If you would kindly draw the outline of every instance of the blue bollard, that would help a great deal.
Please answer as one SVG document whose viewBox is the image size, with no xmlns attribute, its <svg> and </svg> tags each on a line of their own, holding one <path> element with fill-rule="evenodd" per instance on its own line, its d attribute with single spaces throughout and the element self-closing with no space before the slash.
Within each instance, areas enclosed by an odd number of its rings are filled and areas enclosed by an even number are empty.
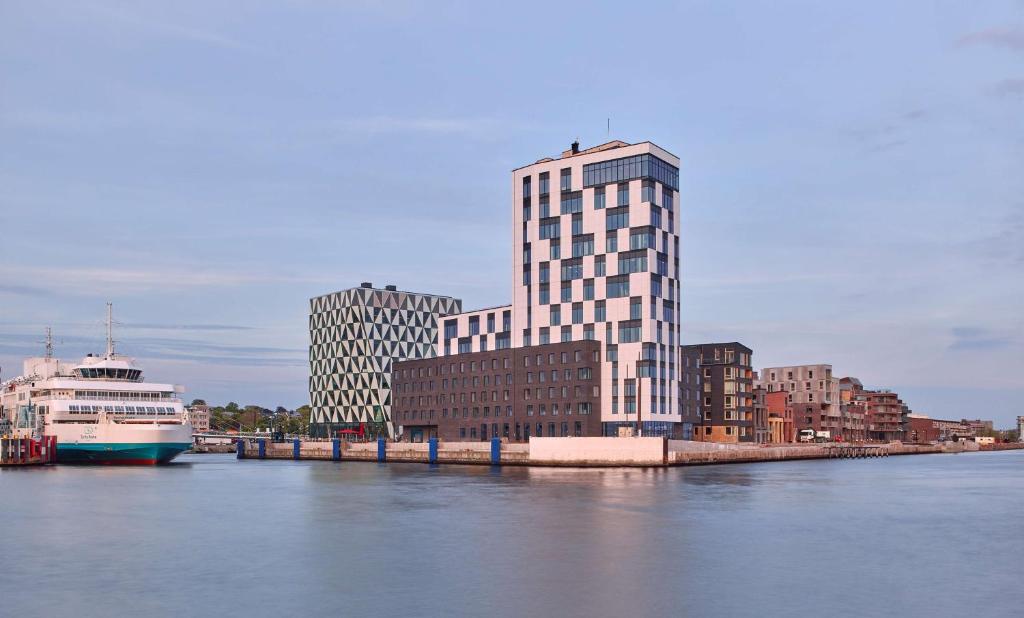
<svg viewBox="0 0 1024 618">
<path fill-rule="evenodd" d="M 491 440 L 491 465 L 500 465 L 501 438 L 497 437 L 493 437 Z"/>
<path fill-rule="evenodd" d="M 236 442 L 236 459 L 244 459 L 245 455 L 245 443 L 243 439 L 239 438 Z"/>
<path fill-rule="evenodd" d="M 293 444 L 293 457 L 296 461 L 300 459 L 301 447 L 301 443 L 299 438 L 295 438 Z"/>
<path fill-rule="evenodd" d="M 265 439 L 258 439 L 258 456 L 260 459 L 264 459 L 266 455 L 266 443 Z"/>
<path fill-rule="evenodd" d="M 340 439 L 334 439 L 332 442 L 332 459 L 335 461 L 340 461 L 341 457 L 341 444 Z"/>
<path fill-rule="evenodd" d="M 430 438 L 428 441 L 428 454 L 429 452 L 428 460 L 430 464 L 436 464 L 438 459 L 438 438 Z"/>
<path fill-rule="evenodd" d="M 386 462 L 386 442 L 385 438 L 381 437 L 378 440 L 378 453 L 377 458 L 378 462 Z"/>
</svg>

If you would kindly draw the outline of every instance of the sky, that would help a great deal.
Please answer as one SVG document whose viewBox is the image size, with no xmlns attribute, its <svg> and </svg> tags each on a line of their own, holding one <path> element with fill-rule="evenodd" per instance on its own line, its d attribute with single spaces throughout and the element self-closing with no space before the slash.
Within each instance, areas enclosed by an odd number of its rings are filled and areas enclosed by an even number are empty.
<svg viewBox="0 0 1024 618">
<path fill-rule="evenodd" d="M 754 349 L 754 367 L 831 362 L 835 375 L 857 375 L 868 387 L 895 389 L 916 412 L 939 418 L 989 418 L 1008 428 L 1024 403 L 1024 2 L 752 2 L 584 3 L 318 2 L 66 2 L 5 0 L 0 6 L 0 360 L 4 378 L 19 373 L 22 357 L 41 353 L 44 327 L 53 327 L 57 354 L 70 359 L 103 350 L 105 302 L 114 302 L 118 351 L 136 357 L 151 379 L 184 384 L 190 397 L 275 407 L 307 404 L 308 298 L 367 282 L 463 298 L 466 309 L 508 303 L 511 297 L 511 169 L 564 150 L 577 137 L 585 148 L 612 139 L 655 142 L 680 157 L 683 340 L 687 343 L 738 340 Z"/>
</svg>

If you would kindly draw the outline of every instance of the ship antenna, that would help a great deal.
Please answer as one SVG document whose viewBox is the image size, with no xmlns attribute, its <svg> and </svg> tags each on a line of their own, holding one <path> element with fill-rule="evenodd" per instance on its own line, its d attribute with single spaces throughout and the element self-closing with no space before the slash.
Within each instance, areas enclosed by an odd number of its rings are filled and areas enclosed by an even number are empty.
<svg viewBox="0 0 1024 618">
<path fill-rule="evenodd" d="M 115 355 L 114 342 L 112 335 L 112 303 L 107 301 L 107 320 L 106 324 L 107 330 L 107 342 L 106 359 L 113 359 Z"/>
</svg>

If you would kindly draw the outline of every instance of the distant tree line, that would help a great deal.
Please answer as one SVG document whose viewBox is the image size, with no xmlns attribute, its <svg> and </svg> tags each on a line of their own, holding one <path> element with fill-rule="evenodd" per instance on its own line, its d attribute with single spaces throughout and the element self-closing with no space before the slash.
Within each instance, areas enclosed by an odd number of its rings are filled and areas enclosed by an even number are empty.
<svg viewBox="0 0 1024 618">
<path fill-rule="evenodd" d="M 251 404 L 243 407 L 235 402 L 229 402 L 223 406 L 210 406 L 204 399 L 193 399 L 191 406 L 203 405 L 209 408 L 211 429 L 226 431 L 231 429 L 247 431 L 258 429 L 268 429 L 294 435 L 308 435 L 310 406 L 304 405 L 292 411 L 280 405 L 273 409 Z"/>
</svg>

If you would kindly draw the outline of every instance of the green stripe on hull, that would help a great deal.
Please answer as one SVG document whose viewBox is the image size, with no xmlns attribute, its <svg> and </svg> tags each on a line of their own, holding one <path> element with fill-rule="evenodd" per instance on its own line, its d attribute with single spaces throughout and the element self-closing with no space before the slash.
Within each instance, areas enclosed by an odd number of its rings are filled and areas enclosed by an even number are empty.
<svg viewBox="0 0 1024 618">
<path fill-rule="evenodd" d="M 169 462 L 178 455 L 192 447 L 191 443 L 107 443 L 85 444 L 57 444 L 57 463 L 132 464 L 161 464 Z"/>
</svg>

